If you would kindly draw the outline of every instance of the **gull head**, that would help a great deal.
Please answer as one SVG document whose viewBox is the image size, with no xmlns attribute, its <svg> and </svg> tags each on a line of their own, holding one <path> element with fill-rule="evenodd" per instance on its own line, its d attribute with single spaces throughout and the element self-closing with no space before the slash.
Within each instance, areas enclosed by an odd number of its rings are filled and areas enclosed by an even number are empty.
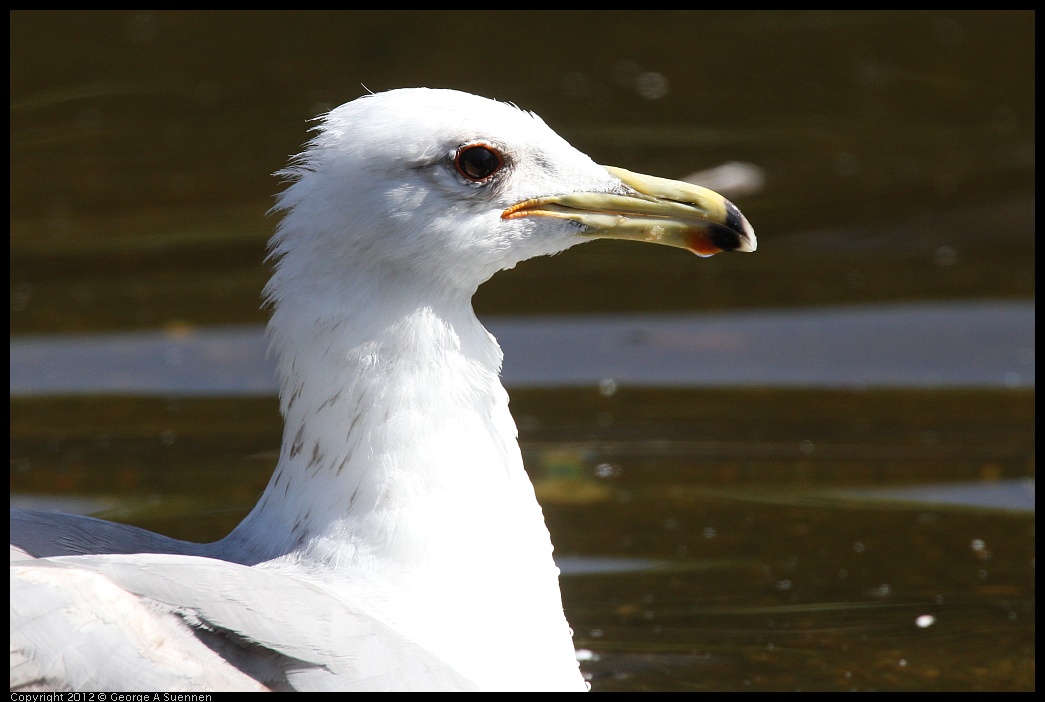
<svg viewBox="0 0 1045 702">
<path fill-rule="evenodd" d="M 417 88 L 367 95 L 334 109 L 320 119 L 313 140 L 281 175 L 292 182 L 276 201 L 284 216 L 271 247 L 277 270 L 268 294 L 278 300 L 282 280 L 308 278 L 329 291 L 340 281 L 364 274 L 368 279 L 417 284 L 432 289 L 459 290 L 469 294 L 493 274 L 534 256 L 554 254 L 594 238 L 628 239 L 677 246 L 705 257 L 721 251 L 754 251 L 756 244 L 753 230 L 738 209 L 717 193 L 686 183 L 652 177 L 600 165 L 565 141 L 536 115 L 508 104 L 457 91 Z"/>
</svg>

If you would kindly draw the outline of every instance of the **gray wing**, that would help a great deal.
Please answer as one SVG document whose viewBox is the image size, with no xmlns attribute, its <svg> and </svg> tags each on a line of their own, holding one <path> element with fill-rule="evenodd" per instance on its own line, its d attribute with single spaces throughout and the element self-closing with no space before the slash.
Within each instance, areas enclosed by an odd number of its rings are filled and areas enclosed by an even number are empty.
<svg viewBox="0 0 1045 702">
<path fill-rule="evenodd" d="M 203 557 L 170 552 L 196 546 L 121 525 L 79 517 L 30 513 L 20 517 L 20 532 L 33 525 L 43 525 L 43 533 L 12 540 L 11 587 L 11 690 L 78 690 L 470 690 L 476 685 L 440 660 L 373 617 L 306 580 L 285 573 Z M 36 554 L 60 551 L 78 553 L 93 547 L 96 538 L 115 551 L 143 543 L 169 550 L 165 553 L 121 553 L 33 558 Z M 75 527 L 69 537 L 60 534 L 69 526 Z"/>
<path fill-rule="evenodd" d="M 96 554 L 163 553 L 172 554 L 203 555 L 205 545 L 173 539 L 132 526 L 110 522 L 95 518 L 78 515 L 10 509 L 10 544 L 32 557 L 43 558 L 58 556 Z"/>
<path fill-rule="evenodd" d="M 198 640 L 183 620 L 162 609 L 123 590 L 103 576 L 87 571 L 42 567 L 42 561 L 25 561 L 11 567 L 10 640 L 11 650 L 10 687 L 12 691 L 54 690 L 67 691 L 99 691 L 168 690 L 172 691 L 261 690 L 265 687 L 223 662 L 217 654 Z"/>
</svg>

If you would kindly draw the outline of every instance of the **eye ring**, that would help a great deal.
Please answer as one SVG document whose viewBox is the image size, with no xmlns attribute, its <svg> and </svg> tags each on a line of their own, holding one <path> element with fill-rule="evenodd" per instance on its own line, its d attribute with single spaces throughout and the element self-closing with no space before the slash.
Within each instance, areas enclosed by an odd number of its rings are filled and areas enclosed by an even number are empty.
<svg viewBox="0 0 1045 702">
<path fill-rule="evenodd" d="M 459 174 L 468 180 L 477 183 L 485 181 L 492 177 L 504 167 L 505 160 L 500 150 L 485 143 L 472 143 L 460 147 L 454 157 L 454 165 Z"/>
</svg>

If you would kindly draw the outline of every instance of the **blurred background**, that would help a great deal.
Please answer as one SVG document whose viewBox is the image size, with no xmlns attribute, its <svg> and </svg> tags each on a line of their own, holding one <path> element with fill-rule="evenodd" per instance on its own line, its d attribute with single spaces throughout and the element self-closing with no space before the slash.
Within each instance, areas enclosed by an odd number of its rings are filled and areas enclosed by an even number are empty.
<svg viewBox="0 0 1045 702">
<path fill-rule="evenodd" d="M 11 12 L 11 504 L 94 514 L 194 540 L 219 539 L 249 510 L 269 478 L 279 448 L 281 421 L 262 334 L 265 246 L 278 219 L 267 212 L 281 186 L 273 175 L 306 141 L 313 117 L 370 91 L 417 86 L 455 88 L 518 104 L 601 163 L 707 185 L 732 198 L 756 228 L 758 252 L 699 259 L 679 249 L 602 241 L 522 264 L 481 287 L 474 308 L 505 348 L 505 373 L 524 453 L 556 544 L 567 614 L 594 690 L 1030 690 L 1034 688 L 1034 12 Z"/>
</svg>

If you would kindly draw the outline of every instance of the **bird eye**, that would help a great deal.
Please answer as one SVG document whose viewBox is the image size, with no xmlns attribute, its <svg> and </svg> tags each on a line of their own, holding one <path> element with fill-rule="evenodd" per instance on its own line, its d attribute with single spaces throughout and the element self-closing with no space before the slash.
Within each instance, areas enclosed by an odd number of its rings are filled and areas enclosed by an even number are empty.
<svg viewBox="0 0 1045 702">
<path fill-rule="evenodd" d="M 503 167 L 504 159 L 500 152 L 486 145 L 480 144 L 472 144 L 459 149 L 454 160 L 455 166 L 460 174 L 469 180 L 477 182 L 482 181 L 490 177 Z"/>
</svg>

